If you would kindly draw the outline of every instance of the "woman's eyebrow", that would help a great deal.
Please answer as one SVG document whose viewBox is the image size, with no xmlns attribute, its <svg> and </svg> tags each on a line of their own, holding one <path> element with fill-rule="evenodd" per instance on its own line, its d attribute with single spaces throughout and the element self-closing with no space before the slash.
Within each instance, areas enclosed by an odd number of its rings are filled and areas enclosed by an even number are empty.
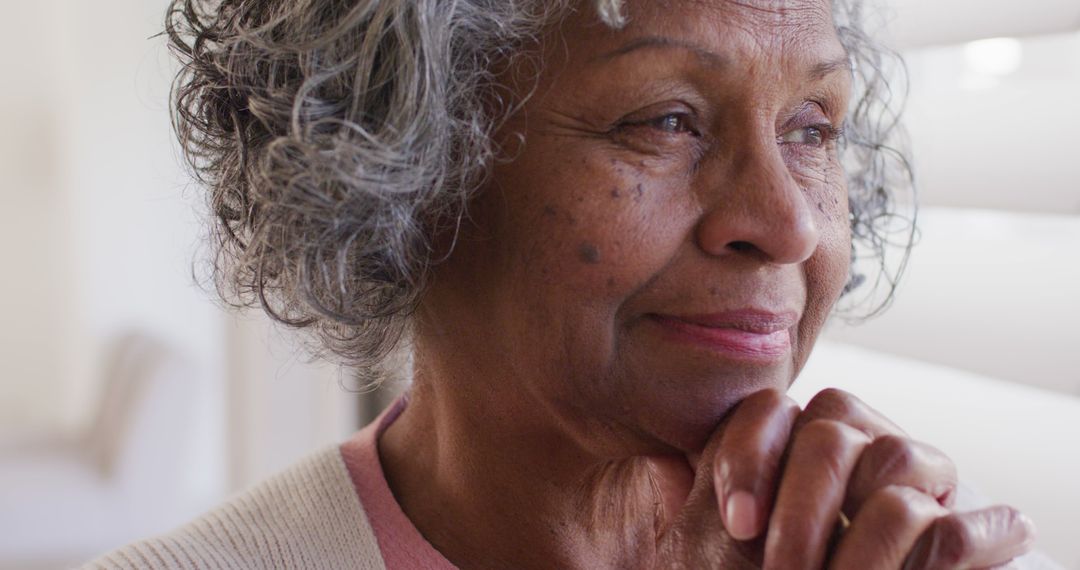
<svg viewBox="0 0 1080 570">
<path fill-rule="evenodd" d="M 710 67 L 726 67 L 730 61 L 727 56 L 707 49 L 692 43 L 672 38 L 659 36 L 645 36 L 633 40 L 618 48 L 595 57 L 590 60 L 589 64 L 609 61 L 643 49 L 675 49 L 689 51 Z M 845 54 L 829 60 L 817 63 L 811 66 L 807 76 L 813 81 L 819 81 L 834 73 L 842 71 L 851 74 L 852 66 L 849 56 Z"/>
<path fill-rule="evenodd" d="M 853 73 L 853 67 L 849 56 L 846 54 L 830 60 L 818 63 L 811 67 L 809 75 L 810 79 L 814 81 L 818 81 L 834 73 L 841 72 L 845 72 L 849 74 Z"/>
<path fill-rule="evenodd" d="M 694 44 L 673 38 L 657 36 L 644 36 L 633 40 L 620 47 L 591 59 L 590 64 L 602 61 L 609 61 L 643 49 L 677 49 L 689 51 L 710 66 L 723 67 L 727 65 L 729 61 L 727 57 Z"/>
</svg>

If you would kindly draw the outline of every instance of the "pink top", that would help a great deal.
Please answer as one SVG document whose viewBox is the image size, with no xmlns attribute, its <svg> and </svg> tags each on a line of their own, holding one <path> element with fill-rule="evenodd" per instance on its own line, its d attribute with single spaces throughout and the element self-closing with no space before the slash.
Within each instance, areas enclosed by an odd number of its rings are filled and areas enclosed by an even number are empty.
<svg viewBox="0 0 1080 570">
<path fill-rule="evenodd" d="M 374 421 L 340 446 L 340 451 L 348 472 L 377 540 L 387 570 L 459 570 L 430 544 L 402 511 L 386 481 L 377 450 L 378 440 L 384 432 L 400 415 L 407 405 L 405 398 L 401 396 Z M 1017 568 L 1032 570 L 1065 570 L 1040 553 L 1031 552 L 1013 561 Z M 981 499 L 976 503 L 975 496 L 961 484 L 957 504 L 961 511 L 974 510 L 988 504 Z"/>
<path fill-rule="evenodd" d="M 343 443 L 340 448 L 343 460 L 377 540 L 387 570 L 458 570 L 425 539 L 401 509 L 388 485 L 381 464 L 377 448 L 378 440 L 389 426 L 399 417 L 408 402 L 401 396 L 373 422 Z"/>
</svg>

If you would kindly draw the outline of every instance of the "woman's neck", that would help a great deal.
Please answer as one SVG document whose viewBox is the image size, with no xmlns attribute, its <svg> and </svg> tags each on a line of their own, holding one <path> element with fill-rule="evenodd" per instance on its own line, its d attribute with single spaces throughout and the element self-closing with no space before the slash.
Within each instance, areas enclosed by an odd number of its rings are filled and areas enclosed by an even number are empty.
<svg viewBox="0 0 1080 570">
<path fill-rule="evenodd" d="M 517 568 L 597 568 L 634 566 L 652 557 L 660 525 L 670 517 L 684 490 L 662 489 L 654 475 L 655 465 L 642 456 L 608 461 L 586 453 L 572 438 L 545 422 L 542 413 L 516 402 L 493 405 L 490 394 L 469 394 L 450 383 L 425 381 L 423 370 L 403 413 L 383 434 L 378 447 L 387 481 L 402 509 L 428 541 L 454 564 L 464 568 L 512 567 Z M 676 486 L 689 487 L 689 476 Z"/>
</svg>

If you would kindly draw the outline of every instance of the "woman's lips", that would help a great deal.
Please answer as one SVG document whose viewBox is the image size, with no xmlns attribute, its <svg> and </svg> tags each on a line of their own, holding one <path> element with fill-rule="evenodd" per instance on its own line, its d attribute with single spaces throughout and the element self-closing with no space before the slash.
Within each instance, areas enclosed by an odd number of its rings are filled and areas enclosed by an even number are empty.
<svg viewBox="0 0 1080 570">
<path fill-rule="evenodd" d="M 694 315 L 670 315 L 652 314 L 651 318 L 669 338 L 698 345 L 721 354 L 730 359 L 745 361 L 767 363 L 773 362 L 787 355 L 791 349 L 790 329 L 798 322 L 798 314 L 791 312 L 776 313 L 758 310 L 743 310 L 721 313 Z"/>
</svg>

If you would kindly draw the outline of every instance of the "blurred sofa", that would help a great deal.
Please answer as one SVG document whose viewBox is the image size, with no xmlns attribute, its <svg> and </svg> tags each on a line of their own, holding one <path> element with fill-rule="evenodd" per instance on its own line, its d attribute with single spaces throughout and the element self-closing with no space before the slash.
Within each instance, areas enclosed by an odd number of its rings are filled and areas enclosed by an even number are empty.
<svg viewBox="0 0 1080 570">
<path fill-rule="evenodd" d="M 198 413 L 200 394 L 193 387 L 191 367 L 164 344 L 141 334 L 125 334 L 112 343 L 100 410 L 86 431 L 74 437 L 46 433 L 10 437 L 0 440 L 0 568 L 25 570 L 69 567 L 125 542 L 166 530 L 201 511 L 219 492 L 212 478 L 196 472 L 205 443 L 199 439 Z"/>
</svg>

